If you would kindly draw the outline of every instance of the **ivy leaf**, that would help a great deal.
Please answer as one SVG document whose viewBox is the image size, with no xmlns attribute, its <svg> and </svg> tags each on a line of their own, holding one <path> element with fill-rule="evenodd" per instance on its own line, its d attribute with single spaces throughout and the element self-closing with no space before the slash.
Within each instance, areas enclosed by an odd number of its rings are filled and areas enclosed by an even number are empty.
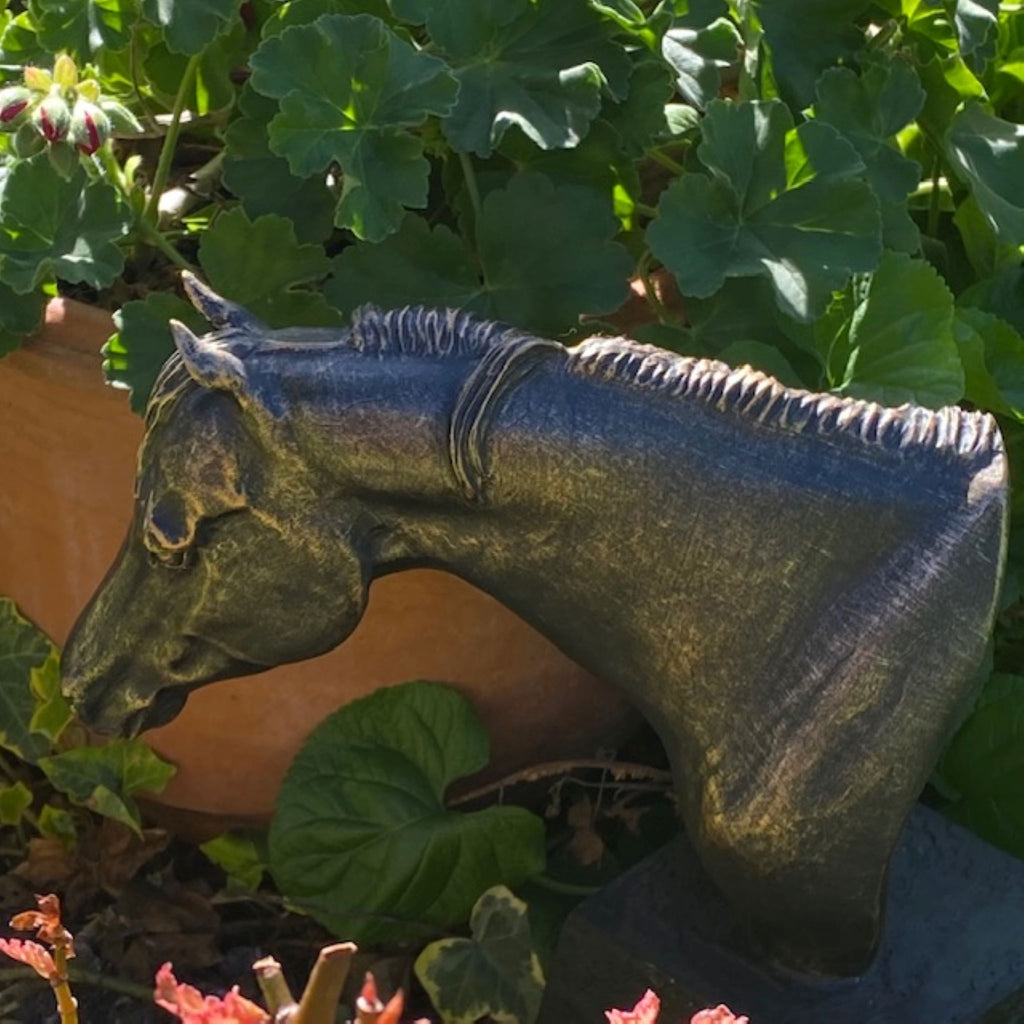
<svg viewBox="0 0 1024 1024">
<path fill-rule="evenodd" d="M 946 810 L 947 814 L 984 838 L 1019 856 L 1024 857 L 1024 791 L 1019 784 L 1024 771 L 1024 677 L 996 673 L 990 677 L 972 714 L 953 739 L 941 763 L 941 776 L 959 792 L 959 799 Z"/>
<path fill-rule="evenodd" d="M 140 791 L 159 793 L 177 770 L 174 766 L 162 760 L 139 739 L 118 739 L 100 747 L 81 747 L 39 759 L 39 766 L 53 785 L 72 799 L 98 813 L 127 825 L 137 834 L 141 834 L 141 819 L 138 807 L 131 796 Z"/>
<path fill-rule="evenodd" d="M 40 835 L 44 838 L 50 838 L 58 840 L 67 847 L 73 846 L 76 839 L 77 832 L 72 814 L 65 809 L 56 807 L 50 804 L 44 804 L 39 814 L 38 826 Z"/>
<path fill-rule="evenodd" d="M 152 387 L 160 370 L 175 348 L 168 323 L 170 319 L 177 319 L 199 333 L 208 329 L 206 322 L 189 303 L 168 292 L 152 292 L 143 300 L 130 301 L 114 314 L 117 331 L 103 347 L 103 372 L 109 384 L 130 390 L 131 409 L 139 415 L 144 413 Z"/>
<path fill-rule="evenodd" d="M 284 895 L 337 934 L 368 942 L 418 936 L 466 921 L 478 894 L 496 883 L 515 884 L 541 871 L 545 862 L 543 822 L 520 807 L 496 806 L 465 815 L 446 809 L 443 792 L 454 780 L 482 769 L 489 757 L 487 738 L 468 702 L 455 691 L 436 683 L 418 682 L 383 689 L 341 708 L 316 728 L 293 762 L 281 788 L 269 836 L 270 866 Z"/>
<path fill-rule="evenodd" d="M 32 719 L 39 705 L 32 689 L 32 673 L 42 667 L 49 658 L 56 656 L 55 648 L 43 632 L 19 614 L 13 601 L 8 598 L 0 598 L 0 746 L 12 752 L 25 761 L 35 763 L 52 749 L 50 739 L 43 733 L 33 730 Z"/>
<path fill-rule="evenodd" d="M 103 49 L 120 50 L 128 45 L 131 28 L 137 17 L 137 9 L 133 0 L 30 0 L 29 6 L 37 27 L 41 43 L 51 52 L 68 51 L 80 62 L 86 62 Z"/>
<path fill-rule="evenodd" d="M 450 938 L 430 943 L 416 959 L 414 969 L 444 1024 L 472 1024 L 483 1017 L 510 1024 L 533 1024 L 538 1014 L 545 983 L 539 960 L 532 948 L 527 905 L 502 884 L 484 891 L 474 906 L 470 920 L 471 938 Z"/>
<path fill-rule="evenodd" d="M 18 826 L 21 822 L 24 812 L 33 804 L 33 793 L 23 782 L 19 781 L 10 785 L 0 785 L 0 825 L 11 826 Z"/>
<path fill-rule="evenodd" d="M 30 687 L 37 704 L 30 722 L 30 728 L 33 732 L 45 735 L 51 743 L 55 742 L 74 716 L 61 691 L 60 657 L 54 646 L 42 664 L 31 669 L 30 676 Z"/>
<path fill-rule="evenodd" d="M 955 0 L 954 19 L 960 52 L 965 55 L 970 55 L 986 48 L 995 35 L 998 27 L 999 0 Z"/>
<path fill-rule="evenodd" d="M 201 844 L 200 849 L 210 860 L 224 871 L 229 880 L 242 889 L 254 891 L 259 888 L 267 867 L 253 840 L 233 834 L 225 833 Z"/>
<path fill-rule="evenodd" d="M 535 3 L 528 0 L 451 0 L 447 3 L 425 5 L 416 0 L 392 0 L 392 8 L 398 16 L 414 22 L 425 21 L 432 40 L 447 59 L 460 85 L 457 102 L 441 127 L 453 149 L 488 157 L 510 127 L 515 126 L 542 149 L 571 148 L 580 142 L 600 108 L 602 87 L 606 85 L 616 98 L 624 97 L 631 62 L 624 48 L 611 37 L 610 28 L 599 14 L 581 2 Z"/>
<path fill-rule="evenodd" d="M 946 139 L 946 152 L 954 168 L 969 186 L 978 205 L 1001 241 L 1016 246 L 1024 244 L 1024 126 L 1005 121 L 987 112 L 977 103 L 969 105 L 953 118 Z"/>
<path fill-rule="evenodd" d="M 654 254 L 674 273 L 684 295 L 706 297 L 717 291 L 728 277 L 768 276 L 780 310 L 805 323 L 823 313 L 833 290 L 842 286 L 853 271 L 870 270 L 880 255 L 880 227 L 877 203 L 867 184 L 849 178 L 863 166 L 853 147 L 826 125 L 802 125 L 795 130 L 804 158 L 828 160 L 813 176 L 802 171 L 798 185 L 787 188 L 786 135 L 794 128 L 789 110 L 778 101 L 733 104 L 719 99 L 708 105 L 698 155 L 711 174 L 684 174 L 661 195 L 657 217 L 647 230 L 647 240 Z M 832 133 L 831 146 L 822 146 L 825 131 Z"/>
<path fill-rule="evenodd" d="M 770 49 L 774 74 L 783 97 L 797 110 L 813 102 L 815 83 L 823 69 L 851 58 L 864 43 L 863 32 L 856 27 L 856 19 L 868 6 L 870 0 L 831 0 L 827 3 L 807 3 L 803 0 L 756 0 L 754 5 Z"/>
<path fill-rule="evenodd" d="M 237 207 L 220 215 L 203 234 L 199 249 L 199 261 L 215 290 L 248 309 L 271 326 L 330 325 L 338 323 L 339 318 L 320 293 L 297 286 L 318 282 L 329 274 L 331 262 L 320 245 L 298 243 L 293 226 L 285 218 L 269 214 L 251 222 L 243 210 Z"/>
<path fill-rule="evenodd" d="M 953 298 L 933 266 L 902 253 L 886 253 L 856 305 L 849 327 L 848 353 L 839 388 L 848 394 L 872 399 L 884 405 L 895 406 L 908 401 L 935 408 L 955 403 L 964 395 L 964 374 L 953 333 Z"/>
<path fill-rule="evenodd" d="M 163 29 L 166 46 L 173 52 L 191 55 L 200 54 L 238 15 L 238 0 L 142 0 L 143 15 L 152 23 Z"/>
<path fill-rule="evenodd" d="M 816 116 L 836 129 L 854 146 L 866 166 L 868 181 L 880 202 L 883 224 L 883 241 L 887 247 L 915 253 L 920 247 L 919 231 L 906 210 L 907 195 L 917 187 L 922 171 L 918 163 L 903 156 L 893 141 L 895 135 L 918 115 L 925 101 L 925 93 L 912 66 L 902 61 L 869 64 L 859 77 L 848 68 L 830 68 L 817 82 Z"/>
<path fill-rule="evenodd" d="M 975 405 L 993 412 L 1009 414 L 1024 421 L 1024 338 L 1005 321 L 980 309 L 961 307 L 956 310 L 954 331 L 965 376 L 965 397 Z"/>
<path fill-rule="evenodd" d="M 238 104 L 243 116 L 232 121 L 225 134 L 226 142 L 223 181 L 227 188 L 241 199 L 243 208 L 252 221 L 265 214 L 277 214 L 291 221 L 299 242 L 321 242 L 331 234 L 336 202 L 323 176 L 302 178 L 292 174 L 285 159 L 274 154 L 269 147 L 268 125 L 277 110 L 277 104 L 259 95 L 248 86 L 242 91 Z"/>
<path fill-rule="evenodd" d="M 452 107 L 458 86 L 441 60 L 418 51 L 372 16 L 324 15 L 309 25 L 291 27 L 264 42 L 251 59 L 253 89 L 280 100 L 280 111 L 270 123 L 269 136 L 272 151 L 286 158 L 293 173 L 305 177 L 324 171 L 336 161 L 345 175 L 342 198 L 334 221 L 339 227 L 350 228 L 358 237 L 378 241 L 399 228 L 406 207 L 426 206 L 429 168 L 421 140 L 404 129 L 421 124 L 430 114 L 443 115 Z"/>
<path fill-rule="evenodd" d="M 21 294 L 16 292 L 6 284 L 0 282 L 0 356 L 17 348 L 24 336 L 33 332 L 40 326 L 47 297 L 43 291 L 36 290 Z"/>
<path fill-rule="evenodd" d="M 123 237 L 128 224 L 128 212 L 115 189 L 103 181 L 89 181 L 84 170 L 78 165 L 66 180 L 52 170 L 45 152 L 29 160 L 16 161 L 9 172 L 0 197 L 0 280 L 19 293 L 30 292 L 53 275 L 71 283 L 84 283 L 98 289 L 110 286 L 121 272 L 124 262 L 123 254 L 113 240 Z"/>
<path fill-rule="evenodd" d="M 741 41 L 738 31 L 728 18 L 721 18 L 702 28 L 677 27 L 666 32 L 661 41 L 661 48 L 664 58 L 676 73 L 676 83 L 680 93 L 697 108 L 704 109 L 719 93 L 721 86 L 721 70 L 729 67 L 736 61 Z"/>
</svg>

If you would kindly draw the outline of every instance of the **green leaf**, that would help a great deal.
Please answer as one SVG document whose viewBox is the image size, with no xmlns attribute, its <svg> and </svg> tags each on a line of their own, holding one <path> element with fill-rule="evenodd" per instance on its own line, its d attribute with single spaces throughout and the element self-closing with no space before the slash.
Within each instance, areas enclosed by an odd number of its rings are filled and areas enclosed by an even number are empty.
<svg viewBox="0 0 1024 1024">
<path fill-rule="evenodd" d="M 24 336 L 33 332 L 40 326 L 47 297 L 40 289 L 21 294 L 17 293 L 7 285 L 0 282 L 0 356 L 17 348 Z"/>
<path fill-rule="evenodd" d="M 200 54 L 190 90 L 186 91 L 184 98 L 186 109 L 202 116 L 229 108 L 235 101 L 237 89 L 231 77 L 233 69 L 245 64 L 247 58 L 245 26 L 238 20 L 230 29 L 211 41 Z M 142 66 L 150 85 L 165 96 L 169 106 L 178 91 L 190 59 L 188 54 L 172 50 L 165 39 L 157 39 L 147 46 Z"/>
<path fill-rule="evenodd" d="M 543 822 L 520 807 L 496 806 L 465 815 L 446 809 L 443 792 L 454 780 L 482 769 L 489 757 L 487 738 L 468 702 L 455 691 L 436 683 L 417 682 L 384 689 L 339 709 L 316 728 L 293 762 L 281 788 L 269 836 L 271 870 L 284 895 L 336 933 L 363 942 L 419 936 L 465 922 L 479 893 L 498 883 L 515 884 L 541 871 L 545 862 Z"/>
<path fill-rule="evenodd" d="M 712 174 L 686 173 L 662 193 L 656 218 L 648 228 L 647 239 L 654 254 L 674 273 L 684 296 L 707 297 L 717 292 L 728 277 L 766 276 L 771 281 L 780 310 L 805 323 L 817 317 L 826 308 L 833 290 L 842 287 L 852 272 L 872 269 L 880 255 L 880 225 L 877 202 L 865 182 L 849 178 L 864 167 L 852 146 L 827 125 L 802 125 L 796 129 L 802 160 L 819 161 L 813 175 L 802 170 L 797 186 L 787 188 L 786 135 L 793 127 L 789 111 L 780 101 L 734 103 L 717 100 L 711 103 L 702 125 L 703 140 L 697 154 Z M 825 134 L 831 132 L 831 144 L 823 145 Z"/>
<path fill-rule="evenodd" d="M 855 307 L 849 329 L 848 355 L 839 386 L 845 393 L 871 399 L 889 407 L 909 402 L 936 408 L 957 402 L 964 393 L 964 374 L 953 333 L 953 298 L 938 273 L 928 263 L 891 251 L 884 256 Z"/>
<path fill-rule="evenodd" d="M 88 61 L 102 49 L 120 50 L 128 45 L 131 28 L 138 16 L 136 4 L 131 0 L 30 0 L 29 7 L 38 29 L 40 42 L 51 52 L 68 51 L 81 63 Z"/>
<path fill-rule="evenodd" d="M 398 16 L 415 21 L 425 20 L 432 40 L 449 63 L 460 85 L 456 106 L 442 124 L 445 135 L 454 150 L 488 157 L 510 127 L 516 127 L 541 148 L 571 148 L 580 142 L 600 108 L 602 87 L 606 85 L 616 98 L 624 97 L 631 63 L 624 47 L 612 38 L 611 28 L 599 14 L 581 2 L 534 3 L 529 0 L 451 0 L 447 3 L 425 5 L 415 2 L 393 0 L 392 7 Z"/>
<path fill-rule="evenodd" d="M 957 33 L 959 48 L 962 54 L 967 55 L 973 54 L 988 47 L 997 33 L 999 5 L 998 0 L 955 0 L 954 9 L 954 20 Z"/>
<path fill-rule="evenodd" d="M 450 938 L 430 943 L 415 960 L 414 970 L 444 1024 L 471 1024 L 483 1017 L 511 1024 L 533 1024 L 538 1014 L 545 983 L 539 960 L 532 948 L 527 905 L 504 886 L 498 885 L 484 892 L 474 906 L 470 920 L 471 938 Z"/>
<path fill-rule="evenodd" d="M 60 657 L 55 646 L 41 665 L 32 668 L 30 674 L 30 687 L 36 700 L 37 705 L 30 722 L 31 731 L 45 735 L 52 743 L 56 741 L 74 716 L 72 710 L 62 694 L 61 686 Z"/>
<path fill-rule="evenodd" d="M 1015 124 L 990 115 L 978 104 L 971 104 L 953 118 L 946 140 L 946 153 L 957 173 L 970 187 L 976 201 L 1000 240 L 1015 247 L 1024 244 L 1024 125 Z"/>
<path fill-rule="evenodd" d="M 292 0 L 276 8 L 264 24 L 262 31 L 263 38 L 268 38 L 279 33 L 291 25 L 303 25 L 311 23 L 324 14 L 334 14 L 351 15 L 368 14 L 386 22 L 391 21 L 387 0 Z"/>
<path fill-rule="evenodd" d="M 405 304 L 454 305 L 530 330 L 558 334 L 575 325 L 583 312 L 597 314 L 617 308 L 626 299 L 633 262 L 626 249 L 614 240 L 618 227 L 608 198 L 585 186 L 557 186 L 537 172 L 515 176 L 505 188 L 492 190 L 483 201 L 476 236 L 477 263 L 459 238 L 443 226 L 430 230 L 422 220 L 409 216 L 398 234 L 382 244 L 350 246 L 335 259 L 335 276 L 324 289 L 331 304 L 347 314 L 367 300 L 388 308 Z"/>
<path fill-rule="evenodd" d="M 267 865 L 251 839 L 229 833 L 225 833 L 201 844 L 200 849 L 214 863 L 224 870 L 229 880 L 246 890 L 257 890 L 261 884 Z"/>
<path fill-rule="evenodd" d="M 32 805 L 33 799 L 32 791 L 23 782 L 19 781 L 10 785 L 0 785 L 0 825 L 11 826 L 16 826 L 20 824 L 25 811 Z"/>
<path fill-rule="evenodd" d="M 331 270 L 331 262 L 319 244 L 298 244 L 292 224 L 286 218 L 268 214 L 251 222 L 242 209 L 237 207 L 220 215 L 203 234 L 199 249 L 199 262 L 215 290 L 248 309 L 271 326 L 330 325 L 339 323 L 339 317 L 320 293 L 299 286 L 318 283 Z"/>
<path fill-rule="evenodd" d="M 1005 321 L 980 309 L 961 307 L 956 310 L 954 330 L 965 377 L 965 397 L 975 405 L 993 412 L 1008 414 L 1024 420 L 1024 338 Z"/>
<path fill-rule="evenodd" d="M 729 67 L 736 61 L 741 42 L 739 32 L 728 18 L 720 18 L 708 26 L 697 29 L 685 27 L 673 28 L 666 32 L 661 41 L 661 50 L 664 58 L 675 72 L 678 91 L 693 105 L 703 110 L 721 89 L 721 71 Z"/>
<path fill-rule="evenodd" d="M 629 80 L 629 90 L 625 99 L 619 103 L 606 102 L 603 115 L 618 133 L 629 156 L 640 157 L 654 141 L 669 141 L 673 134 L 666 107 L 674 93 L 673 76 L 663 61 L 652 56 L 644 56 L 636 62 Z M 686 106 L 687 111 L 696 118 L 696 112 Z"/>
<path fill-rule="evenodd" d="M 244 116 L 235 119 L 227 128 L 223 180 L 227 188 L 242 200 L 242 207 L 252 221 L 266 214 L 276 214 L 291 221 L 299 242 L 322 242 L 333 231 L 333 218 L 336 201 L 326 184 L 325 175 L 303 178 L 292 174 L 285 159 L 274 154 L 269 148 L 268 125 L 278 108 L 275 102 L 259 95 L 247 86 L 241 94 L 238 105 Z"/>
<path fill-rule="evenodd" d="M 177 319 L 201 334 L 209 326 L 190 304 L 168 292 L 152 292 L 143 300 L 135 300 L 127 303 L 113 316 L 118 330 L 103 347 L 103 372 L 108 382 L 117 387 L 131 389 L 131 408 L 140 415 L 144 413 L 152 387 L 162 366 L 176 349 L 168 324 L 170 319 Z"/>
<path fill-rule="evenodd" d="M 494 318 L 529 329 L 559 333 L 574 325 L 582 313 L 597 315 L 614 310 L 626 300 L 633 261 L 624 247 L 614 240 L 619 230 L 608 197 L 583 186 L 555 186 L 549 179 L 533 172 L 515 176 L 506 188 L 493 190 L 484 198 L 477 230 L 477 246 Z"/>
<path fill-rule="evenodd" d="M 51 751 L 51 741 L 45 734 L 33 730 L 32 722 L 38 703 L 32 689 L 32 674 L 56 655 L 56 649 L 43 632 L 19 614 L 12 599 L 0 597 L 0 746 L 14 753 L 23 760 L 34 763 Z"/>
<path fill-rule="evenodd" d="M 944 779 L 959 792 L 960 798 L 946 810 L 949 815 L 984 838 L 1020 857 L 1024 857 L 1024 790 L 1019 783 L 1024 773 L 1024 677 L 1000 674 L 994 674 L 987 683 L 974 711 L 954 737 L 941 763 L 941 773 Z"/>
<path fill-rule="evenodd" d="M 143 741 L 118 739 L 102 747 L 87 747 L 75 748 L 53 756 L 40 758 L 38 764 L 54 786 L 73 800 L 100 814 L 125 824 L 137 833 L 141 833 L 141 819 L 138 807 L 131 796 L 140 791 L 159 793 L 176 772 L 174 766 L 160 759 Z"/>
<path fill-rule="evenodd" d="M 162 27 L 167 48 L 176 53 L 192 55 L 198 54 L 206 48 L 216 36 L 225 31 L 231 21 L 238 18 L 238 0 L 142 0 L 143 14 L 152 24 Z"/>
<path fill-rule="evenodd" d="M 797 110 L 813 102 L 815 81 L 824 69 L 849 59 L 864 43 L 863 32 L 856 27 L 855 20 L 868 5 L 869 0 L 830 0 L 823 2 L 808 3 L 804 0 L 755 0 L 754 7 L 762 25 L 771 53 L 773 71 L 783 97 Z"/>
<path fill-rule="evenodd" d="M 20 294 L 30 292 L 53 275 L 71 283 L 84 283 L 98 289 L 111 285 L 123 269 L 124 255 L 113 241 L 124 237 L 129 221 L 129 214 L 116 189 L 101 180 L 91 181 L 79 165 L 66 180 L 52 170 L 45 152 L 31 159 L 14 162 L 0 196 L 0 279 Z"/>
<path fill-rule="evenodd" d="M 977 282 L 961 294 L 958 300 L 961 305 L 980 308 L 998 316 L 1010 324 L 1016 330 L 1024 336 L 1024 265 L 1005 266 L 992 275 Z"/>
<path fill-rule="evenodd" d="M 405 129 L 420 124 L 431 114 L 444 115 L 452 106 L 458 86 L 441 60 L 418 51 L 376 19 L 368 16 L 324 15 L 309 25 L 291 27 L 264 42 L 251 59 L 253 89 L 280 100 L 280 112 L 270 121 L 270 148 L 287 159 L 293 174 L 305 177 L 324 171 L 336 161 L 344 174 L 343 194 L 334 219 L 337 226 L 351 229 L 361 239 L 380 240 L 399 228 L 406 207 L 426 206 L 429 168 L 421 139 Z"/>
<path fill-rule="evenodd" d="M 883 219 L 883 242 L 887 247 L 915 253 L 920 247 L 919 231 L 906 210 L 907 195 L 918 186 L 922 169 L 918 163 L 903 156 L 894 142 L 894 136 L 917 116 L 925 101 L 925 93 L 912 66 L 900 60 L 872 63 L 858 76 L 848 68 L 830 68 L 817 82 L 816 116 L 836 129 L 857 151 L 867 168 L 867 179 L 880 202 Z"/>
<path fill-rule="evenodd" d="M 420 217 L 408 214 L 398 232 L 378 244 L 363 243 L 347 247 L 334 259 L 334 275 L 324 287 L 325 296 L 332 305 L 347 315 L 367 301 L 385 308 L 415 305 L 464 308 L 488 316 L 490 308 L 475 262 L 460 237 L 443 225 L 432 228 Z"/>
<path fill-rule="evenodd" d="M 54 838 L 59 840 L 67 846 L 73 846 L 77 836 L 77 832 L 73 817 L 68 811 L 46 803 L 40 812 L 38 826 L 40 835 L 44 838 Z"/>
<path fill-rule="evenodd" d="M 785 357 L 776 347 L 756 340 L 747 339 L 733 342 L 721 350 L 716 357 L 728 365 L 735 367 L 746 365 L 766 373 L 787 386 L 795 388 L 804 388 L 804 383 Z"/>
</svg>

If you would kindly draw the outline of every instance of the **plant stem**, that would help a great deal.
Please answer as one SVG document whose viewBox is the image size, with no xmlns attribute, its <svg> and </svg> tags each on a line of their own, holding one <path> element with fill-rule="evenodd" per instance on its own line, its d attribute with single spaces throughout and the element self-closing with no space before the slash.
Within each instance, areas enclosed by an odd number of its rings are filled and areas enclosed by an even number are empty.
<svg viewBox="0 0 1024 1024">
<path fill-rule="evenodd" d="M 110 977 L 72 965 L 68 965 L 67 973 L 70 982 L 80 985 L 95 987 L 131 996 L 147 1003 L 152 1002 L 153 988 L 117 978 Z M 0 969 L 0 982 L 24 980 L 29 981 L 36 981 L 40 984 L 46 982 L 31 967 L 19 965 Z"/>
<path fill-rule="evenodd" d="M 937 237 L 939 223 L 941 194 L 940 185 L 940 177 L 941 161 L 936 153 L 931 181 L 931 194 L 929 198 L 929 203 L 927 219 L 927 234 L 931 237 Z"/>
<path fill-rule="evenodd" d="M 640 202 L 634 202 L 634 210 L 646 217 L 652 219 L 658 215 L 657 209 L 647 204 Z"/>
<path fill-rule="evenodd" d="M 57 969 L 56 974 L 50 981 L 57 1003 L 61 1024 L 78 1024 L 77 1002 L 71 993 L 68 982 L 67 961 L 66 950 L 63 945 L 57 945 L 53 952 L 53 958 Z"/>
<path fill-rule="evenodd" d="M 293 1019 L 293 1024 L 331 1024 L 336 1019 L 341 992 L 357 948 L 355 944 L 347 942 L 328 946 L 321 949 L 302 996 L 298 1010 Z"/>
<path fill-rule="evenodd" d="M 670 323 L 672 318 L 658 295 L 657 290 L 650 276 L 651 254 L 649 250 L 645 250 L 638 264 L 637 273 L 642 283 L 648 303 L 654 311 L 660 323 Z"/>
<path fill-rule="evenodd" d="M 277 1021 L 284 1015 L 281 1011 L 288 1011 L 289 1020 L 294 1017 L 297 1006 L 283 973 L 279 962 L 272 955 L 256 961 L 252 966 L 266 1006 L 273 1020 Z"/>
<path fill-rule="evenodd" d="M 544 875 L 531 877 L 530 882 L 550 891 L 569 896 L 589 896 L 599 891 L 603 887 L 596 885 L 585 885 L 563 882 Z"/>
<path fill-rule="evenodd" d="M 136 227 L 141 237 L 160 251 L 175 265 L 184 270 L 188 270 L 194 273 L 198 273 L 197 268 L 186 259 L 149 220 L 143 216 L 137 219 Z"/>
<path fill-rule="evenodd" d="M 458 156 L 472 207 L 475 220 L 479 222 L 481 215 L 481 200 L 474 169 L 468 153 L 460 152 Z"/>
<path fill-rule="evenodd" d="M 663 782 L 666 786 L 672 783 L 671 772 L 639 763 L 610 761 L 601 759 L 582 759 L 549 762 L 536 765 L 520 770 L 493 782 L 459 795 L 447 801 L 447 807 L 462 805 L 520 783 L 532 782 L 561 775 L 568 775 L 577 770 L 601 770 L 610 774 L 611 778 L 616 781 L 639 778 L 655 782 Z"/>
<path fill-rule="evenodd" d="M 660 150 L 656 149 L 651 149 L 646 154 L 649 158 L 677 175 L 682 175 L 685 171 L 684 166 Z"/>
<path fill-rule="evenodd" d="M 163 143 L 149 198 L 143 217 L 151 224 L 156 222 L 159 200 L 168 180 L 180 130 L 181 120 L 188 94 L 192 87 L 197 71 L 201 53 L 191 57 L 187 64 L 176 96 L 171 119 Z"/>
</svg>

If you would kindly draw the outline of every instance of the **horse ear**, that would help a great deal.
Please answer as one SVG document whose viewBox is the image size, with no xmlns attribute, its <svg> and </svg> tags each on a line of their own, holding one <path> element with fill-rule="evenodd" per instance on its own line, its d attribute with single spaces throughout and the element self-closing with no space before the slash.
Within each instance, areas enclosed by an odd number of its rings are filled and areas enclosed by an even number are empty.
<svg viewBox="0 0 1024 1024">
<path fill-rule="evenodd" d="M 244 364 L 225 344 L 206 338 L 197 337 L 184 323 L 171 319 L 169 324 L 176 346 L 186 368 L 195 381 L 204 387 L 244 393 L 248 391 L 248 382 Z"/>
<path fill-rule="evenodd" d="M 199 280 L 197 276 L 187 270 L 182 272 L 181 279 L 184 291 L 194 307 L 208 320 L 215 329 L 233 328 L 246 333 L 263 333 L 267 328 L 262 322 L 243 307 L 225 299 Z"/>
</svg>

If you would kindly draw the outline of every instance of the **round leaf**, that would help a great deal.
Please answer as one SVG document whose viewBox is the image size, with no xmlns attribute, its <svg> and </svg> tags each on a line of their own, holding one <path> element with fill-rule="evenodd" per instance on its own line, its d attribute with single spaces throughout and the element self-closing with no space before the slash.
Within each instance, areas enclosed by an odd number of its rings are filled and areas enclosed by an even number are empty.
<svg viewBox="0 0 1024 1024">
<path fill-rule="evenodd" d="M 281 788 L 269 837 L 270 869 L 285 895 L 337 934 L 363 941 L 420 937 L 467 920 L 477 894 L 496 883 L 516 884 L 544 869 L 543 824 L 522 808 L 497 806 L 466 815 L 447 810 L 443 802 L 445 789 L 456 779 L 482 769 L 489 756 L 487 738 L 468 702 L 453 690 L 436 683 L 418 682 L 384 689 L 335 711 L 314 731 L 294 761 Z"/>
</svg>

